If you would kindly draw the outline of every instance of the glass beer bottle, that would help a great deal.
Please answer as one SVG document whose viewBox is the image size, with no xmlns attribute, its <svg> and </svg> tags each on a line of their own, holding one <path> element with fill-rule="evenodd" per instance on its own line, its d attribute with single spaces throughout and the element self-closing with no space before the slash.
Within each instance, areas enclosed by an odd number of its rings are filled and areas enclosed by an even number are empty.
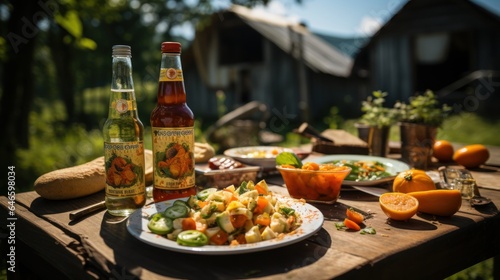
<svg viewBox="0 0 500 280">
<path fill-rule="evenodd" d="M 196 194 L 194 163 L 194 117 L 193 113 L 186 103 L 186 96 L 181 63 L 181 44 L 177 42 L 163 42 L 160 49 L 162 53 L 157 98 L 157 105 L 152 112 L 150 118 L 152 130 L 152 143 L 154 168 L 153 183 L 153 198 L 155 202 L 188 196 Z"/>
<path fill-rule="evenodd" d="M 145 189 L 145 162 L 143 136 L 144 132 L 144 127 L 138 117 L 137 107 L 132 76 L 131 51 L 130 46 L 122 45 L 114 45 L 112 49 L 112 77 L 111 92 L 108 117 L 103 128 L 106 179 L 105 202 L 108 212 L 116 216 L 127 216 L 144 205 L 146 200 Z"/>
</svg>

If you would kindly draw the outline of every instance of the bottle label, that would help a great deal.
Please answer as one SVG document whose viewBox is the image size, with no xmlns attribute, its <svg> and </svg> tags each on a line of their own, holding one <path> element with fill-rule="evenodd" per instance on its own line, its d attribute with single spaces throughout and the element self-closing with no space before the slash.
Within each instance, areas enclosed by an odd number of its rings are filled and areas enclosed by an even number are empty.
<svg viewBox="0 0 500 280">
<path fill-rule="evenodd" d="M 154 173 L 154 187 L 167 190 L 176 190 L 190 188 L 195 186 L 194 157 L 194 127 L 168 128 L 153 127 L 152 130 Z"/>
<path fill-rule="evenodd" d="M 166 82 L 175 81 L 183 81 L 183 74 L 181 69 L 169 68 L 161 68 L 160 70 L 159 81 L 161 82 L 163 82 L 168 81 Z"/>
<path fill-rule="evenodd" d="M 111 108 L 117 111 L 118 113 L 123 114 L 131 110 L 135 109 L 134 106 L 135 108 L 133 101 L 131 100 L 119 99 L 114 101 L 113 101 L 111 105 Z"/>
<path fill-rule="evenodd" d="M 106 195 L 120 197 L 134 196 L 145 192 L 145 165 L 144 148 L 142 140 L 135 142 L 123 142 L 117 143 L 105 142 L 104 145 L 106 179 Z"/>
</svg>

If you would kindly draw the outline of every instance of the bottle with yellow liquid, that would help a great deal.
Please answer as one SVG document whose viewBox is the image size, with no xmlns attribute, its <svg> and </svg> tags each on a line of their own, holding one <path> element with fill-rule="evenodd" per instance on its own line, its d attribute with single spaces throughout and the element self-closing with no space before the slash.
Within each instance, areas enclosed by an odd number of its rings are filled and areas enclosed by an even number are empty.
<svg viewBox="0 0 500 280">
<path fill-rule="evenodd" d="M 144 127 L 138 117 L 137 107 L 132 76 L 131 50 L 130 46 L 122 45 L 114 45 L 112 49 L 112 77 L 111 92 L 108 117 L 104 125 L 103 130 L 106 177 L 105 202 L 108 212 L 115 216 L 127 216 L 144 205 L 146 200 L 145 183 L 145 162 L 143 137 L 144 133 Z"/>
</svg>

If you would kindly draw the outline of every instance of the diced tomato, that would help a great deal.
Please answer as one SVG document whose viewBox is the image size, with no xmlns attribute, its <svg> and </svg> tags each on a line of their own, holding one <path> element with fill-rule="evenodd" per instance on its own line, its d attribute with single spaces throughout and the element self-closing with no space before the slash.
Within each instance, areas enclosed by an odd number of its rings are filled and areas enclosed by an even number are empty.
<svg viewBox="0 0 500 280">
<path fill-rule="evenodd" d="M 351 208 L 348 208 L 346 211 L 346 216 L 351 220 L 357 223 L 357 224 L 361 224 L 364 220 L 364 216 L 362 214 Z"/>
<path fill-rule="evenodd" d="M 196 223 L 194 219 L 190 218 L 184 218 L 182 221 L 182 229 L 185 230 L 196 230 Z"/>
<path fill-rule="evenodd" d="M 265 227 L 265 226 L 269 226 L 271 222 L 271 219 L 269 215 L 270 214 L 264 213 L 257 216 L 256 216 L 254 224 L 261 225 Z"/>
<path fill-rule="evenodd" d="M 359 231 L 361 229 L 359 225 L 355 222 L 347 218 L 345 218 L 344 221 L 344 225 L 348 228 L 352 230 Z"/>
<path fill-rule="evenodd" d="M 238 243 L 239 244 L 244 244 L 248 243 L 246 241 L 245 234 L 243 233 L 238 234 L 235 238 L 235 239 Z"/>
<path fill-rule="evenodd" d="M 217 233 L 210 237 L 210 242 L 216 245 L 221 245 L 225 244 L 228 240 L 228 234 L 222 230 L 219 230 Z"/>
<path fill-rule="evenodd" d="M 265 208 L 266 208 L 268 204 L 268 200 L 264 197 L 263 196 L 259 196 L 257 199 L 257 204 L 254 210 L 254 213 L 258 214 L 262 214 L 263 213 Z"/>
<path fill-rule="evenodd" d="M 267 195 L 267 191 L 261 186 L 259 185 L 255 185 L 255 188 L 259 194 L 266 195 Z"/>
<path fill-rule="evenodd" d="M 247 220 L 247 217 L 244 215 L 239 214 L 235 215 L 231 215 L 230 218 L 231 224 L 232 222 L 233 227 L 238 228 L 243 227 L 245 224 Z"/>
</svg>

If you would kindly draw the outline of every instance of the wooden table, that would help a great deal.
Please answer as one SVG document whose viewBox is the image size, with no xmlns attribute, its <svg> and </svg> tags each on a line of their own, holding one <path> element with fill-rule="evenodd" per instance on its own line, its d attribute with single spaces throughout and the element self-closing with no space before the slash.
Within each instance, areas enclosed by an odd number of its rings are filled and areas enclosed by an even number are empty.
<svg viewBox="0 0 500 280">
<path fill-rule="evenodd" d="M 421 214 L 405 222 L 389 221 L 379 207 L 378 198 L 361 192 L 350 190 L 342 191 L 340 200 L 333 205 L 315 205 L 326 216 L 323 226 L 317 234 L 304 241 L 281 248 L 260 252 L 239 255 L 217 256 L 205 256 L 177 253 L 148 245 L 138 240 L 128 233 L 125 221 L 119 221 L 103 211 L 74 222 L 69 221 L 69 213 L 76 209 L 101 201 L 105 194 L 99 193 L 83 198 L 65 201 L 51 201 L 41 198 L 34 191 L 16 194 L 14 216 L 9 216 L 9 198 L 0 196 L 2 228 L 5 234 L 15 236 L 15 246 L 2 243 L 8 254 L 13 247 L 15 255 L 16 273 L 22 278 L 32 275 L 43 276 L 53 279 L 110 279 L 161 279 L 178 278 L 201 279 L 230 279 L 239 278 L 284 279 L 441 279 L 500 253 L 500 215 L 497 207 L 500 203 L 500 166 L 486 166 L 473 172 L 480 188 L 481 194 L 492 199 L 492 204 L 475 209 L 464 199 L 460 212 L 451 217 L 444 218 Z M 335 222 L 343 220 L 346 209 L 349 205 L 374 215 L 364 223 L 377 231 L 376 235 L 362 235 L 358 232 L 336 230 Z M 283 191 L 281 187 L 275 185 L 274 190 Z M 16 228 L 6 226 L 13 222 Z M 280 178 L 267 178 L 274 182 Z"/>
</svg>

